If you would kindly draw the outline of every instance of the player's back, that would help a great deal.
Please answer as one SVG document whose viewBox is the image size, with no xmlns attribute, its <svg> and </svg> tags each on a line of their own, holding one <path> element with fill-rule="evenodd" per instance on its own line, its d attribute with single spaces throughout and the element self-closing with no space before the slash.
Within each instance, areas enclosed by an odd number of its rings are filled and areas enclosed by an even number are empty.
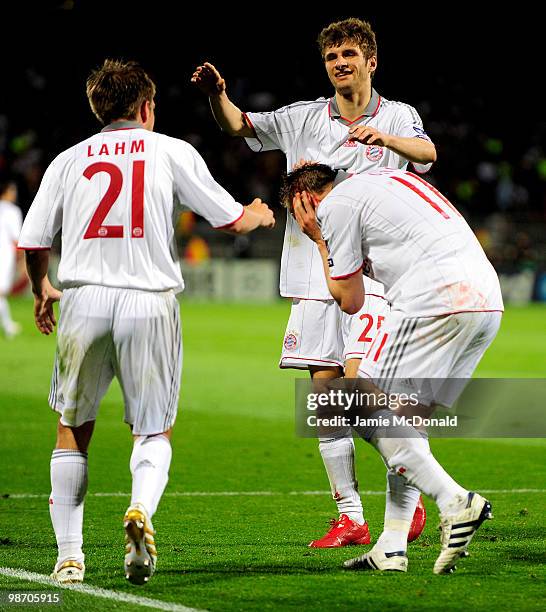
<svg viewBox="0 0 546 612">
<path fill-rule="evenodd" d="M 173 191 L 173 175 L 169 158 L 168 138 L 141 128 L 103 131 L 80 143 L 59 157 L 56 164 L 61 188 L 64 192 L 63 200 L 62 241 L 63 249 L 59 275 L 61 282 L 69 285 L 85 283 L 156 290 L 174 288 L 178 282 L 179 272 L 177 268 L 173 222 L 174 208 Z"/>
<path fill-rule="evenodd" d="M 107 129 L 81 142 L 59 155 L 47 170 L 29 215 L 36 216 L 25 221 L 25 228 L 41 224 L 54 235 L 62 225 L 62 252 L 58 275 L 62 288 L 90 284 L 158 291 L 183 288 L 174 238 L 175 188 L 175 156 L 179 165 L 192 164 L 188 143 L 137 127 L 120 129 Z"/>
<path fill-rule="evenodd" d="M 384 284 L 387 298 L 409 314 L 416 316 L 429 316 L 469 310 L 502 310 L 502 300 L 497 276 L 473 232 L 457 209 L 434 187 L 416 175 L 400 170 L 385 169 L 353 176 L 336 187 L 332 193 L 335 198 L 332 208 L 338 203 L 345 203 L 361 216 L 363 256 L 369 257 L 375 277 Z"/>
</svg>

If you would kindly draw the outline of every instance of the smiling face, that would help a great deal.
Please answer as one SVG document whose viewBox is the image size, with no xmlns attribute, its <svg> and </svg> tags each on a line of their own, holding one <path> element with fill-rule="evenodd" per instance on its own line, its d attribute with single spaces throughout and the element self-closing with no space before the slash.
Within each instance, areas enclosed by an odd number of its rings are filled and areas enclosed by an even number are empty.
<svg viewBox="0 0 546 612">
<path fill-rule="evenodd" d="M 351 41 L 347 41 L 338 46 L 329 46 L 324 49 L 324 61 L 326 70 L 330 80 L 336 91 L 343 95 L 355 93 L 364 89 L 371 87 L 371 78 L 377 66 L 377 60 L 375 54 L 366 59 L 362 50 L 357 44 Z"/>
</svg>

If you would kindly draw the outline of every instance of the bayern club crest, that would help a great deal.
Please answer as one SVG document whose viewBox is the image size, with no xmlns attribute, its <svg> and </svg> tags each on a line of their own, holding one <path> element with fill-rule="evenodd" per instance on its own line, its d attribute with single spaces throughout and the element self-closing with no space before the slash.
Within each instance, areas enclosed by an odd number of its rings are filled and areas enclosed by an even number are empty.
<svg viewBox="0 0 546 612">
<path fill-rule="evenodd" d="M 379 161 L 383 157 L 384 151 L 382 147 L 375 145 L 367 145 L 365 153 L 368 160 L 374 162 Z"/>
<path fill-rule="evenodd" d="M 296 334 L 292 332 L 288 332 L 285 336 L 284 341 L 284 345 L 285 349 L 289 351 L 293 351 L 297 348 L 298 344 L 298 340 Z"/>
</svg>

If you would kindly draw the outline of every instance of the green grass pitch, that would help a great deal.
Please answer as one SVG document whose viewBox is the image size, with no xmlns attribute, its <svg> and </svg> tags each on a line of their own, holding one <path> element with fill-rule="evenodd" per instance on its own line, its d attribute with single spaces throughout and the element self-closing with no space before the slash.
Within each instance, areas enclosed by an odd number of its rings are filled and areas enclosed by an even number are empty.
<svg viewBox="0 0 546 612">
<path fill-rule="evenodd" d="M 306 546 L 310 540 L 323 534 L 336 507 L 325 491 L 328 487 L 315 440 L 295 438 L 293 409 L 294 377 L 306 375 L 276 368 L 289 305 L 282 302 L 272 305 L 238 305 L 182 304 L 184 343 L 184 368 L 179 416 L 173 439 L 173 460 L 167 492 L 154 519 L 159 558 L 157 573 L 147 587 L 132 587 L 123 577 L 123 533 L 121 518 L 129 500 L 131 437 L 122 420 L 121 395 L 116 382 L 103 401 L 89 455 L 90 484 L 85 513 L 86 584 L 163 601 L 212 610 L 462 610 L 544 610 L 545 579 L 546 441 L 534 439 L 510 440 L 432 440 L 432 446 L 439 460 L 464 486 L 489 493 L 495 519 L 484 524 L 471 545 L 471 555 L 452 576 L 434 576 L 431 568 L 439 550 L 438 519 L 434 504 L 425 499 L 429 518 L 424 535 L 409 548 L 408 574 L 347 573 L 340 568 L 343 560 L 364 551 L 364 547 L 314 551 Z M 48 575 L 55 561 L 55 545 L 48 512 L 49 460 L 54 441 L 56 417 L 46 405 L 55 339 L 40 336 L 32 323 L 32 303 L 27 299 L 11 300 L 14 317 L 24 324 L 24 333 L 13 341 L 0 340 L 0 565 Z M 499 336 L 479 367 L 479 375 L 501 377 L 544 377 L 546 373 L 546 307 L 508 308 Z M 357 470 L 363 495 L 366 515 L 374 538 L 382 527 L 385 470 L 378 455 L 362 441 L 357 441 Z M 138 610 L 140 606 L 103 599 L 72 591 L 63 591 L 65 610 Z M 0 575 L 0 589 L 51 589 Z"/>
</svg>

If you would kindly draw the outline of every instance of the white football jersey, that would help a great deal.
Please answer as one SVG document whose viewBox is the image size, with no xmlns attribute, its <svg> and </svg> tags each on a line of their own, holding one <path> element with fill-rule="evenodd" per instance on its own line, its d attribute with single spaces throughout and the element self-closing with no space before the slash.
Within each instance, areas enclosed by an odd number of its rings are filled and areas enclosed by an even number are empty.
<svg viewBox="0 0 546 612">
<path fill-rule="evenodd" d="M 0 293 L 7 293 L 11 288 L 16 259 L 16 252 L 15 248 L 21 231 L 22 221 L 22 213 L 18 206 L 9 201 L 0 200 Z"/>
<path fill-rule="evenodd" d="M 189 143 L 147 130 L 132 122 L 116 123 L 60 154 L 46 170 L 39 190 L 25 219 L 18 247 L 23 249 L 48 248 L 61 227 L 62 250 L 58 278 L 62 288 L 91 284 L 153 291 L 182 290 L 183 284 L 175 240 L 174 224 L 182 205 L 202 216 L 215 228 L 231 225 L 243 215 L 243 207 L 213 179 L 202 157 Z"/>
<path fill-rule="evenodd" d="M 450 202 L 435 188 L 417 175 L 397 169 L 383 169 L 350 177 L 337 184 L 317 208 L 317 219 L 329 250 L 330 275 L 334 279 L 341 279 L 355 273 L 366 263 L 374 277 L 384 285 L 386 298 L 391 302 L 393 311 L 402 311 L 407 317 L 428 317 L 468 311 L 503 311 L 503 304 L 498 277 L 477 239 L 465 220 Z"/>
<path fill-rule="evenodd" d="M 348 141 L 350 127 L 356 125 L 368 125 L 382 132 L 403 137 L 417 137 L 429 140 L 417 111 L 407 104 L 386 100 L 373 89 L 371 99 L 362 116 L 351 122 L 341 116 L 334 97 L 330 99 L 320 98 L 314 101 L 298 102 L 272 112 L 245 114 L 255 131 L 258 138 L 245 140 L 253 151 L 281 150 L 286 156 L 288 172 L 302 159 L 326 164 L 336 169 L 343 169 L 352 173 L 360 173 L 379 167 L 404 168 L 409 161 L 387 148 Z M 321 259 L 317 247 L 301 230 L 292 216 L 288 214 L 281 261 L 280 282 L 281 296 L 320 299 L 331 299 L 324 277 Z M 426 172 L 430 165 L 417 167 L 419 172 Z"/>
</svg>

